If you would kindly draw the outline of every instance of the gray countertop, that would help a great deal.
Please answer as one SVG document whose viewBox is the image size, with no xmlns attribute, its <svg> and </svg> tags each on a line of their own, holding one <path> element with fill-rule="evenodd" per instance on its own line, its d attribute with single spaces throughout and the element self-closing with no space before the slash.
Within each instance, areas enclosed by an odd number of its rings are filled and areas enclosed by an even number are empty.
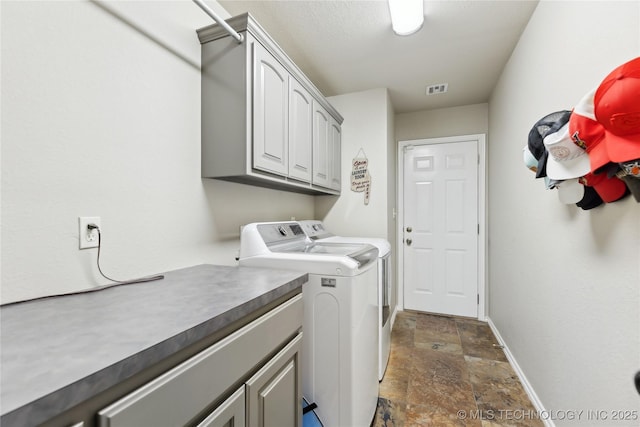
<svg viewBox="0 0 640 427">
<path fill-rule="evenodd" d="M 308 276 L 304 273 L 259 268 L 200 265 L 165 273 L 164 280 L 114 287 L 90 293 L 37 300 L 0 308 L 1 348 L 0 397 L 2 425 L 25 425 L 43 421 L 102 392 L 159 361 L 247 316 L 292 291 L 300 290 Z"/>
</svg>

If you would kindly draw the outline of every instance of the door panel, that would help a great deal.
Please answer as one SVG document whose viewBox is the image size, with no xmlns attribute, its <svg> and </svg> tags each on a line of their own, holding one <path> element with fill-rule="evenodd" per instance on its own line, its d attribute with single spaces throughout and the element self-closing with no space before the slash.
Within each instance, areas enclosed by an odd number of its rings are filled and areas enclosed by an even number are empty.
<svg viewBox="0 0 640 427">
<path fill-rule="evenodd" d="M 314 184 L 326 187 L 330 187 L 329 162 L 330 116 L 322 106 L 314 100 L 313 103 L 313 185 Z"/>
<path fill-rule="evenodd" d="M 404 306 L 409 309 L 430 312 L 473 317 L 477 317 L 478 271 L 478 145 L 476 140 L 449 143 L 411 146 L 404 152 L 404 207 Z"/>
<path fill-rule="evenodd" d="M 283 66 L 263 47 L 258 43 L 254 43 L 255 64 L 254 85 L 254 122 L 253 167 L 282 175 L 288 175 L 288 77 L 287 72 Z"/>
<path fill-rule="evenodd" d="M 247 427 L 297 427 L 302 425 L 302 399 L 300 353 L 302 345 L 302 331 L 251 378 L 246 383 Z"/>
<path fill-rule="evenodd" d="M 242 385 L 237 391 L 222 404 L 211 414 L 196 427 L 240 427 L 245 425 L 245 389 Z"/>
<path fill-rule="evenodd" d="M 312 97 L 295 78 L 289 76 L 289 146 L 289 176 L 305 182 L 311 182 L 312 166 Z"/>
<path fill-rule="evenodd" d="M 341 190 L 341 126 L 331 117 L 330 136 L 331 168 L 330 175 L 331 179 L 330 184 L 330 188 L 337 190 Z"/>
</svg>

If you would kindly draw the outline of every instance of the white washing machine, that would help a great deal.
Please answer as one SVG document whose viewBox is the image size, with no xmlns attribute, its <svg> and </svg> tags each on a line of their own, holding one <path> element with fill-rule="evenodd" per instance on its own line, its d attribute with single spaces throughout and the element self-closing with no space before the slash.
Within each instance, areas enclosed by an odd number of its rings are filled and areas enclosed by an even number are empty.
<svg viewBox="0 0 640 427">
<path fill-rule="evenodd" d="M 377 357 L 377 265 L 378 249 L 373 245 L 315 242 L 308 237 L 297 222 L 247 224 L 242 230 L 239 261 L 240 265 L 294 270 L 309 273 L 309 282 L 303 285 L 304 319 L 303 328 L 302 379 L 303 394 L 307 400 L 318 405 L 316 411 L 325 427 L 369 427 L 375 414 L 378 396 Z"/>
<path fill-rule="evenodd" d="M 382 381 L 389 359 L 391 338 L 390 303 L 389 299 L 392 285 L 392 276 L 390 260 L 391 258 L 391 245 L 387 240 L 380 238 L 352 237 L 336 236 L 327 230 L 322 221 L 318 220 L 304 220 L 299 222 L 308 237 L 317 242 L 340 243 L 366 243 L 377 247 L 379 252 L 378 265 L 378 380 Z"/>
</svg>

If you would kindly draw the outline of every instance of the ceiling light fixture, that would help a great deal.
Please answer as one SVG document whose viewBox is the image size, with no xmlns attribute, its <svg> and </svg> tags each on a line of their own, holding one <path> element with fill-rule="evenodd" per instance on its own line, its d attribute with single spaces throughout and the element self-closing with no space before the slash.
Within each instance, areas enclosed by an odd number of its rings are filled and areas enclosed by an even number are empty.
<svg viewBox="0 0 640 427">
<path fill-rule="evenodd" d="M 423 0 L 388 0 L 389 7 L 393 31 L 398 35 L 405 36 L 410 35 L 416 32 L 422 27 L 424 20 L 424 15 Z"/>
</svg>

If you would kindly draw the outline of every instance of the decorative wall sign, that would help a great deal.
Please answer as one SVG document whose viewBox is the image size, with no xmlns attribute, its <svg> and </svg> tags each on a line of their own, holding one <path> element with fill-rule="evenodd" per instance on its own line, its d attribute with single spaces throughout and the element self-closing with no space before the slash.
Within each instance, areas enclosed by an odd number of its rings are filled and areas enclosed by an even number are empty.
<svg viewBox="0 0 640 427">
<path fill-rule="evenodd" d="M 368 159 L 361 147 L 356 156 L 352 161 L 351 184 L 351 190 L 355 192 L 365 192 L 364 204 L 368 205 L 370 196 L 371 182 L 371 177 L 368 170 Z"/>
</svg>

